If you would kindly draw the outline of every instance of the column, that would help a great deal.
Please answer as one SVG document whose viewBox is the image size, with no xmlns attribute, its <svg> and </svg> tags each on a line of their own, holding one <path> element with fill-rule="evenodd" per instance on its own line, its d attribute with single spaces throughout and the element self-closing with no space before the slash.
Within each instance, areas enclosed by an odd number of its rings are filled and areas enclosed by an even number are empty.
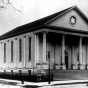
<svg viewBox="0 0 88 88">
<path fill-rule="evenodd" d="M 35 34 L 35 67 L 37 63 L 37 67 L 39 62 L 40 64 L 39 57 L 39 38 L 38 34 Z"/>
<path fill-rule="evenodd" d="M 23 48 L 24 52 L 24 70 L 26 67 L 26 36 L 24 36 L 24 50 Z"/>
<path fill-rule="evenodd" d="M 82 37 L 80 37 L 79 42 L 79 69 L 83 69 L 82 62 Z"/>
<path fill-rule="evenodd" d="M 44 32 L 43 35 L 43 62 L 46 63 L 46 32 Z"/>
<path fill-rule="evenodd" d="M 7 67 L 9 68 L 11 61 L 11 41 L 8 40 L 7 43 L 6 51 L 7 55 L 6 56 L 7 58 L 6 63 L 8 63 L 8 66 Z M 12 67 L 13 67 L 13 66 L 12 65 Z"/>
<path fill-rule="evenodd" d="M 61 68 L 63 69 L 66 69 L 65 64 L 65 35 L 63 35 L 62 38 L 62 59 L 61 66 L 62 64 Z"/>
<path fill-rule="evenodd" d="M 34 46 L 35 44 L 35 61 L 34 59 L 35 63 L 35 67 L 36 65 L 36 61 L 37 53 L 36 55 L 37 51 L 37 47 L 36 38 L 36 33 L 35 35 L 35 39 L 34 37 L 35 42 Z"/>
<path fill-rule="evenodd" d="M 36 62 L 39 63 L 40 62 L 39 59 L 39 37 L 37 33 L 36 38 Z"/>
<path fill-rule="evenodd" d="M 86 69 L 88 69 L 88 40 L 87 43 L 86 48 L 87 46 L 86 51 Z"/>
<path fill-rule="evenodd" d="M 1 53 L 1 41 L 0 44 L 0 70 L 2 66 L 2 61 L 1 58 L 2 60 Z"/>
</svg>

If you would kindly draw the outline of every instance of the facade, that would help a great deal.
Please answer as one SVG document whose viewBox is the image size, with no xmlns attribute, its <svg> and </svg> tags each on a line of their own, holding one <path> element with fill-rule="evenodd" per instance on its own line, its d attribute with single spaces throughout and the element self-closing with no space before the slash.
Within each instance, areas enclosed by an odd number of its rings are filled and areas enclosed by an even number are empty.
<svg viewBox="0 0 88 88">
<path fill-rule="evenodd" d="M 21 70 L 26 72 L 30 71 L 32 72 L 36 72 L 39 70 L 43 70 L 48 69 L 49 63 L 48 55 L 50 52 L 50 69 L 57 70 L 87 70 L 88 68 L 88 19 L 77 6 L 74 6 L 49 16 L 38 20 L 28 24 L 18 27 L 11 31 L 1 36 L 0 37 L 0 71 L 5 71 L 3 70 L 9 71 L 13 70 L 14 72 L 17 71 Z"/>
</svg>

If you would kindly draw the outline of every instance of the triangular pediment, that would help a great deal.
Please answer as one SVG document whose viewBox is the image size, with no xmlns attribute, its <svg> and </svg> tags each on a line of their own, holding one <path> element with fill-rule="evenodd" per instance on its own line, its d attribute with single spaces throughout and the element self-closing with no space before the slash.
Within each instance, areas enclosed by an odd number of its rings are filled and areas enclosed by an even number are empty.
<svg viewBox="0 0 88 88">
<path fill-rule="evenodd" d="M 86 16 L 77 8 L 79 7 L 74 7 L 76 8 L 73 8 L 67 11 L 65 11 L 61 14 L 60 14 L 56 17 L 47 22 L 46 25 L 52 26 L 59 27 L 69 28 L 73 30 L 73 29 L 78 30 L 88 31 L 88 21 L 87 23 L 88 20 Z"/>
<path fill-rule="evenodd" d="M 37 20 L 24 25 L 18 27 L 0 36 L 0 40 L 14 36 L 15 36 L 25 33 L 37 30 L 44 28 L 50 28 L 48 27 L 53 28 L 57 27 L 56 28 L 58 29 L 60 28 L 63 29 L 70 29 L 70 31 L 73 30 L 71 31 L 77 30 L 81 32 L 85 31 L 83 32 L 88 33 L 88 19 L 80 9 L 76 6 L 71 6 L 73 7 L 70 7 L 61 11 L 48 16 Z"/>
</svg>

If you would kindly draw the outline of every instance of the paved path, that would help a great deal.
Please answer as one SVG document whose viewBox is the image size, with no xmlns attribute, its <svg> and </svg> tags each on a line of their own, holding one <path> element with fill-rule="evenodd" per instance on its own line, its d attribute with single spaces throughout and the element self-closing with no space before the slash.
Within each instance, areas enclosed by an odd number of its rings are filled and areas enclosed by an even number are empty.
<svg viewBox="0 0 88 88">
<path fill-rule="evenodd" d="M 63 85 L 51 86 L 44 86 L 40 88 L 88 88 L 88 86 L 85 85 L 87 84 L 75 84 L 77 85 L 73 84 L 75 85 Z"/>
<path fill-rule="evenodd" d="M 47 86 L 35 87 L 33 87 L 34 88 L 88 88 L 88 86 L 85 85 L 87 84 L 75 84 L 71 85 L 59 85 Z M 15 85 L 6 85 L 0 84 L 0 88 L 32 88 L 32 87 L 29 86 L 25 87 L 27 86 L 24 87 Z"/>
<path fill-rule="evenodd" d="M 21 81 L 18 81 L 16 80 L 14 81 L 14 80 L 0 79 L 0 88 L 32 88 L 32 87 L 29 86 L 35 86 L 35 88 L 88 88 L 87 84 L 88 84 L 88 80 L 68 80 L 68 81 L 54 81 L 49 84 L 48 84 L 48 82 L 37 82 L 37 83 L 33 83 L 33 82 L 24 82 L 24 84 L 21 83 Z M 25 87 L 28 86 L 28 87 Z M 33 88 L 34 88 L 34 87 Z"/>
</svg>

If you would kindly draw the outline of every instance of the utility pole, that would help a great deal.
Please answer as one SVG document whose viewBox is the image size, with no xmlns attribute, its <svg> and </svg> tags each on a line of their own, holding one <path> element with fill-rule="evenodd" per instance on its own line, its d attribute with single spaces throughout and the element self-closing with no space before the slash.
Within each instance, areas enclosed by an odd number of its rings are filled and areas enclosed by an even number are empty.
<svg viewBox="0 0 88 88">
<path fill-rule="evenodd" d="M 48 78 L 48 82 L 50 85 L 50 51 L 48 51 L 48 56 L 49 66 L 48 70 L 49 70 Z"/>
</svg>

